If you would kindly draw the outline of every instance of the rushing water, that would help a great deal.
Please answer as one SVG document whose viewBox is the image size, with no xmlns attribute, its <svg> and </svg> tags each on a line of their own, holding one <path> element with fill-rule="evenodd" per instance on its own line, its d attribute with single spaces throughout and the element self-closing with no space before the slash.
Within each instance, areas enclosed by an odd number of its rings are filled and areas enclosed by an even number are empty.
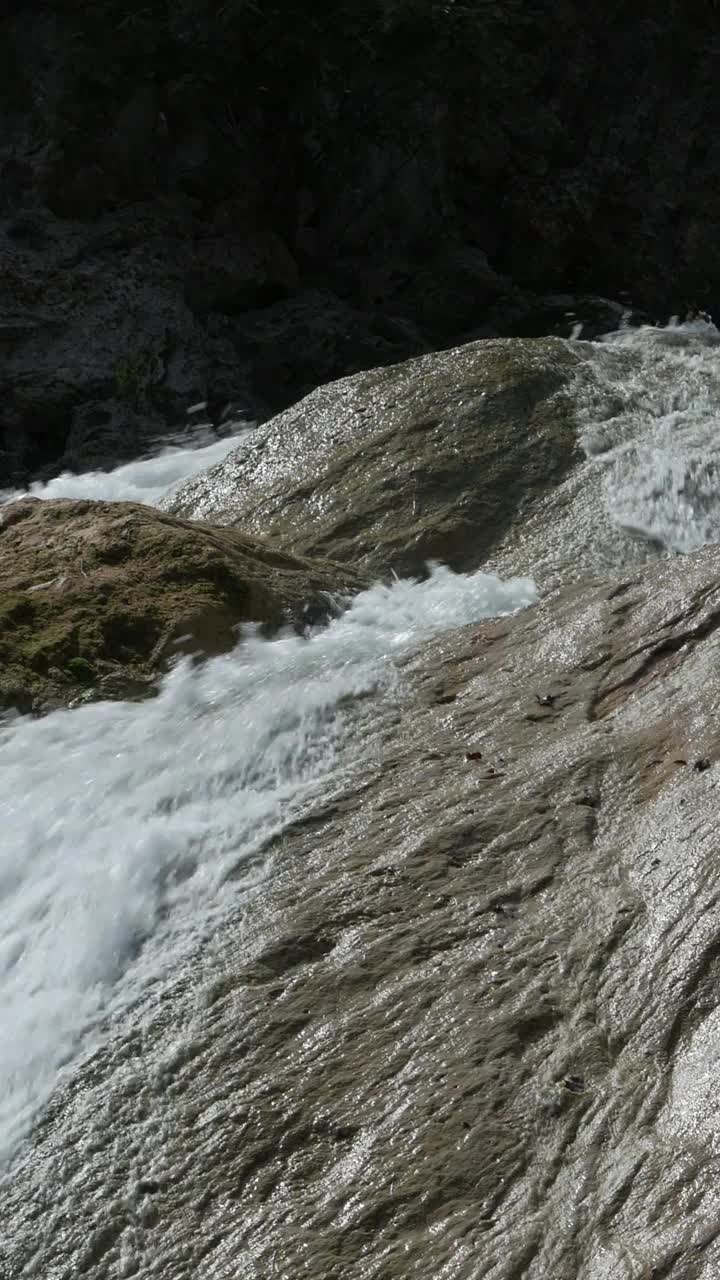
<svg viewBox="0 0 720 1280">
<path fill-rule="evenodd" d="M 362 737 L 352 733 L 355 698 L 371 692 L 387 700 L 403 697 L 396 657 L 433 632 L 532 604 L 537 594 L 529 578 L 504 581 L 483 573 L 457 576 L 438 566 L 424 583 L 398 582 L 362 593 L 343 617 L 305 639 L 290 634 L 268 643 L 249 634 L 235 652 L 198 668 L 181 665 L 167 677 L 157 698 L 142 704 L 96 704 L 34 720 L 19 717 L 0 730 L 0 918 L 0 1155 L 10 1153 L 80 1046 L 96 1033 L 110 997 L 129 1000 L 163 967 L 177 966 L 243 887 L 257 883 L 268 867 L 262 854 L 269 840 L 312 801 L 340 783 L 344 770 L 363 753 Z M 615 525 L 677 550 L 689 550 L 720 534 L 717 405 L 720 392 L 720 334 L 711 324 L 624 331 L 594 346 L 594 371 L 582 394 L 583 442 Z M 192 448 L 180 447 L 109 473 L 62 477 L 32 489 L 35 495 L 155 501 L 171 486 L 221 459 L 241 438 L 233 437 Z"/>
<path fill-rule="evenodd" d="M 393 657 L 432 632 L 528 605 L 536 598 L 532 582 L 523 578 L 504 583 L 482 572 L 460 577 L 439 566 L 424 583 L 400 582 L 363 592 L 345 615 L 306 639 L 291 634 L 269 643 L 249 635 L 235 653 L 194 669 L 185 664 L 169 674 L 157 699 L 141 704 L 103 703 L 9 724 L 0 738 L 3 766 L 0 776 L 0 908 L 3 924 L 0 958 L 0 1152 L 7 1152 L 21 1135 L 77 1043 L 102 1012 L 110 987 L 125 980 L 128 996 L 144 978 L 141 947 L 150 934 L 163 933 L 162 963 L 171 967 L 223 907 L 226 892 L 237 893 L 238 879 L 261 874 L 253 860 L 270 838 L 315 796 L 328 790 L 347 762 L 363 748 L 351 735 L 353 698 L 373 690 L 387 698 L 399 696 Z"/>
<path fill-rule="evenodd" d="M 614 526 L 634 536 L 676 552 L 687 552 L 720 538 L 720 333 L 712 321 L 701 320 L 659 328 L 622 329 L 595 345 L 591 380 L 585 380 L 579 406 L 584 425 L 582 444 L 601 476 L 607 510 Z"/>
</svg>

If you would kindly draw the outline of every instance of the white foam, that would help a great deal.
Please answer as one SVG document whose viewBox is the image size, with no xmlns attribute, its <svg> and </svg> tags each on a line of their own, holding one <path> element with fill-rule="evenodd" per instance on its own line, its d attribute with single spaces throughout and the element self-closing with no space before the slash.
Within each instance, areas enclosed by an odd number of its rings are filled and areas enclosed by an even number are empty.
<svg viewBox="0 0 720 1280">
<path fill-rule="evenodd" d="M 354 695 L 374 690 L 386 698 L 400 696 L 395 656 L 430 633 L 532 604 L 536 591 L 530 579 L 501 580 L 481 573 L 465 576 L 437 567 L 426 582 L 378 586 L 358 596 L 346 614 L 305 640 L 293 634 L 268 643 L 250 635 L 233 653 L 194 669 L 185 663 L 167 677 L 157 698 L 141 704 L 95 704 L 33 720 L 22 717 L 0 729 L 0 917 L 3 924 L 0 960 L 0 1152 L 8 1155 L 51 1090 L 61 1067 L 100 1018 L 113 990 L 115 1000 L 130 1000 L 140 985 L 168 971 L 238 895 L 241 875 L 251 880 L 260 874 L 253 862 L 269 838 L 318 794 L 326 795 L 349 762 L 363 751 L 362 734 L 351 733 Z"/>
<path fill-rule="evenodd" d="M 220 462 L 248 436 L 247 426 L 241 433 L 197 445 L 197 441 L 166 447 L 152 457 L 122 465 L 108 472 L 89 472 L 81 474 L 65 472 L 47 482 L 33 482 L 27 490 L 0 492 L 0 503 L 12 501 L 29 495 L 43 500 L 67 498 L 109 501 L 130 501 L 153 505 L 174 488 L 198 473 Z"/>
<path fill-rule="evenodd" d="M 720 331 L 706 318 L 680 324 L 673 322 L 663 328 L 622 329 L 593 344 L 593 354 L 578 384 L 578 410 L 582 426 L 582 442 L 592 464 L 599 470 L 609 517 L 619 529 L 673 551 L 686 552 L 720 538 Z"/>
</svg>

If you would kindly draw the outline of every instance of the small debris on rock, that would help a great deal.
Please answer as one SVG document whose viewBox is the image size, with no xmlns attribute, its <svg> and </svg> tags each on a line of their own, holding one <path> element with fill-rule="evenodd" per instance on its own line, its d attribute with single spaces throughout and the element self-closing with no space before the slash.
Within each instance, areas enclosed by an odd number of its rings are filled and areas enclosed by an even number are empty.
<svg viewBox="0 0 720 1280">
<path fill-rule="evenodd" d="M 466 752 L 465 757 L 466 761 L 478 761 L 482 759 L 482 751 L 471 751 L 470 752 Z"/>
<path fill-rule="evenodd" d="M 547 694 L 541 695 L 536 693 L 536 700 L 540 706 L 552 708 L 556 701 L 557 695 Z"/>
</svg>

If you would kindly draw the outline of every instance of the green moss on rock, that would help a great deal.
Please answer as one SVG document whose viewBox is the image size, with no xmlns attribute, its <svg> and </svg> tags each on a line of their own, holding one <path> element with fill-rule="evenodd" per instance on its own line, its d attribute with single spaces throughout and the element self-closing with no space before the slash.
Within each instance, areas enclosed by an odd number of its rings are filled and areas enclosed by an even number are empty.
<svg viewBox="0 0 720 1280">
<path fill-rule="evenodd" d="M 154 679 L 178 653 L 219 654 L 234 645 L 241 622 L 259 623 L 268 633 L 300 615 L 304 605 L 325 602 L 334 593 L 349 593 L 365 585 L 366 579 L 352 570 L 328 563 L 314 563 L 287 555 L 241 533 L 182 521 L 136 504 L 65 501 L 43 503 L 30 499 L 6 507 L 0 516 L 0 705 L 25 711 L 66 703 L 79 696 L 121 696 L 126 691 L 151 690 Z"/>
</svg>

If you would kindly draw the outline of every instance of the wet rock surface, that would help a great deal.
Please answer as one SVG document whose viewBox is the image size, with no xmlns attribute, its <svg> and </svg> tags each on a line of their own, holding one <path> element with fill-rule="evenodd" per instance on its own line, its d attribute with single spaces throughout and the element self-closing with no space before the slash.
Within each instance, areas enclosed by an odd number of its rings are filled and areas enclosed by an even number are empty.
<svg viewBox="0 0 720 1280">
<path fill-rule="evenodd" d="M 368 579 L 348 567 L 297 558 L 239 532 L 178 520 L 138 504 L 26 499 L 0 508 L 0 707 L 13 707 L 26 712 L 98 697 L 125 697 L 150 693 L 158 675 L 180 654 L 216 655 L 234 646 L 241 622 L 258 624 L 269 633 L 286 623 L 302 624 L 307 615 L 316 620 L 333 613 L 333 600 L 362 588 Z"/>
<path fill-rule="evenodd" d="M 278 840 L 260 893 L 240 894 L 233 920 L 202 947 L 194 962 L 131 1012 L 109 1020 L 104 1041 L 57 1094 L 4 1186 L 2 1241 L 8 1274 L 169 1275 L 213 1279 L 229 1272 L 276 1277 L 489 1277 L 493 1280 L 620 1280 L 624 1277 L 711 1280 L 720 1264 L 716 1110 L 718 935 L 717 787 L 720 614 L 720 551 L 712 547 L 690 556 L 566 588 L 522 614 L 443 635 L 406 662 L 397 696 L 357 707 L 357 727 L 367 744 L 325 805 Z"/>
<path fill-rule="evenodd" d="M 253 434 L 249 444 L 181 487 L 164 505 L 175 514 L 233 525 L 274 539 L 304 555 L 327 555 L 382 573 L 421 574 L 428 560 L 440 559 L 456 570 L 474 568 L 509 528 L 522 522 L 543 496 L 563 479 L 580 458 L 571 389 L 579 358 L 569 343 L 552 340 L 479 342 L 355 376 L 321 388 Z"/>
</svg>

